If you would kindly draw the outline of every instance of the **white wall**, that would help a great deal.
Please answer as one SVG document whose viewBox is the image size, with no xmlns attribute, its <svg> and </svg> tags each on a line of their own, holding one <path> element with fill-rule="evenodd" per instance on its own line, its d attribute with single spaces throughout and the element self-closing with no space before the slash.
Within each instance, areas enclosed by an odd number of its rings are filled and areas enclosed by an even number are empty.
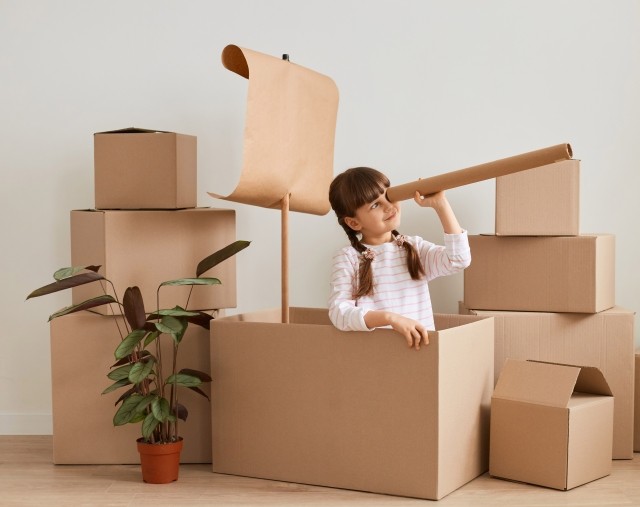
<svg viewBox="0 0 640 507">
<path fill-rule="evenodd" d="M 640 309 L 640 281 L 636 261 L 640 256 L 638 233 L 640 174 L 640 1 L 412 1 L 298 0 L 170 1 L 0 0 L 0 134 L 2 254 L 0 380 L 0 434 L 51 433 L 50 374 L 47 315 L 71 302 L 68 293 L 24 302 L 29 291 L 47 282 L 55 269 L 70 264 L 69 210 L 93 207 L 93 132 L 132 126 L 170 130 L 198 136 L 199 205 L 236 208 L 238 237 L 254 243 L 238 257 L 239 311 L 279 306 L 279 213 L 212 200 L 206 191 L 224 193 L 233 189 L 241 162 L 246 82 L 222 67 L 219 56 L 225 45 L 232 43 L 277 56 L 289 52 L 291 60 L 333 77 L 341 91 L 335 151 L 335 172 L 358 163 L 379 167 L 397 184 L 564 142 L 572 143 L 575 158 L 581 159 L 581 232 L 611 232 L 617 236 L 617 303 L 630 309 Z M 321 217 L 294 214 L 291 218 L 291 303 L 297 306 L 326 306 L 331 253 L 347 241 L 332 215 Z M 493 180 L 447 192 L 461 223 L 472 233 L 493 232 Z M 405 203 L 403 230 L 440 241 L 439 225 L 434 214 Z M 463 292 L 461 276 L 440 280 L 431 286 L 437 312 L 454 312 Z"/>
</svg>

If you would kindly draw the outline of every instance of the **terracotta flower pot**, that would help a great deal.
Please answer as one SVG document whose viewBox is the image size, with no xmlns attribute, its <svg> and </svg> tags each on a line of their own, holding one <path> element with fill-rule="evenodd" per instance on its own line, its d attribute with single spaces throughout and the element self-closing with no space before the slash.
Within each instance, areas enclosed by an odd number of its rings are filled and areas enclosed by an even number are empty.
<svg viewBox="0 0 640 507">
<path fill-rule="evenodd" d="M 169 483 L 178 479 L 180 462 L 180 455 L 183 445 L 183 440 L 181 437 L 177 442 L 164 444 L 154 444 L 146 443 L 142 438 L 137 440 L 137 446 L 140 456 L 143 481 L 147 483 L 160 484 Z"/>
</svg>

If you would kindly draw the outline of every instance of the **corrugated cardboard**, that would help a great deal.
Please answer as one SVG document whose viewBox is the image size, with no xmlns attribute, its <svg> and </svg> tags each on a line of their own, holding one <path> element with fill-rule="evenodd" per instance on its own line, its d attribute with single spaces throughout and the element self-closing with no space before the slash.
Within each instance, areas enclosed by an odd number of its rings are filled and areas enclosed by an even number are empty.
<svg viewBox="0 0 640 507">
<path fill-rule="evenodd" d="M 469 240 L 473 259 L 471 264 L 464 272 L 464 302 L 466 307 L 475 309 L 494 310 L 595 313 L 615 306 L 615 236 L 608 234 L 593 234 L 570 237 L 509 237 L 486 235 L 470 235 Z"/>
<path fill-rule="evenodd" d="M 580 161 L 572 159 L 496 178 L 495 235 L 514 236 L 579 236 L 579 185 Z"/>
<path fill-rule="evenodd" d="M 510 359 L 505 364 L 492 397 L 491 414 L 490 474 L 496 477 L 564 490 L 570 489 L 610 474 L 614 400 L 604 377 L 597 368 L 517 360 Z"/>
<path fill-rule="evenodd" d="M 634 423 L 634 451 L 640 452 L 640 382 L 640 352 L 637 351 L 635 355 L 635 400 Z"/>
<path fill-rule="evenodd" d="M 96 133 L 94 139 L 95 206 L 99 209 L 163 209 L 192 208 L 197 206 L 197 137 L 169 132 L 132 128 Z"/>
<path fill-rule="evenodd" d="M 141 437 L 141 424 L 136 424 L 114 427 L 112 421 L 116 408 L 115 403 L 123 391 L 119 390 L 102 396 L 102 391 L 113 382 L 106 376 L 111 365 L 115 362 L 114 351 L 120 340 L 115 321 L 119 321 L 121 327 L 120 317 L 104 316 L 88 312 L 81 312 L 52 320 L 50 324 L 52 383 L 53 431 L 53 463 L 58 464 L 125 464 L 140 463 L 135 440 Z M 188 410 L 187 422 L 180 421 L 179 431 L 185 440 L 181 458 L 182 463 L 211 463 L 211 410 L 208 399 L 184 388 L 179 394 L 180 401 Z M 179 358 L 179 366 L 209 372 L 209 331 L 197 326 L 190 326 L 182 341 Z M 168 358 L 172 352 L 172 346 L 165 340 L 162 346 Z M 204 384 L 201 388 L 209 395 L 210 385 Z"/>
<path fill-rule="evenodd" d="M 210 254 L 235 241 L 235 210 L 197 208 L 186 210 L 77 210 L 71 211 L 71 261 L 73 266 L 90 265 L 101 265 L 100 273 L 113 281 L 120 299 L 128 286 L 139 286 L 149 313 L 156 308 L 156 289 L 162 281 L 195 276 L 198 262 Z M 189 309 L 207 310 L 234 307 L 236 303 L 236 290 L 235 259 L 232 257 L 209 271 L 204 275 L 219 278 L 223 284 L 214 286 L 194 286 L 189 299 Z M 177 305 L 184 306 L 190 293 L 190 286 L 165 286 L 160 291 L 160 308 L 172 308 Z M 72 288 L 72 299 L 74 304 L 103 293 L 99 282 Z M 104 314 L 120 313 L 119 307 L 111 305 L 96 308 L 97 312 Z M 112 286 L 106 286 L 107 292 L 113 295 Z"/>
<path fill-rule="evenodd" d="M 496 383 L 507 358 L 523 360 L 529 359 L 560 363 L 579 364 L 598 368 L 604 375 L 615 397 L 614 418 L 613 459 L 633 459 L 633 434 L 634 394 L 638 396 L 638 389 L 634 390 L 633 378 L 634 328 L 635 313 L 618 306 L 596 314 L 549 313 L 535 312 L 512 312 L 468 310 L 461 304 L 459 313 L 470 313 L 475 315 L 495 318 L 495 344 L 494 349 L 495 379 Z"/>
<path fill-rule="evenodd" d="M 280 324 L 280 309 L 213 320 L 211 329 L 213 454 L 214 472 L 438 500 L 488 470 L 488 411 L 493 385 L 493 319 L 454 315 L 436 315 L 436 332 L 429 332 L 430 344 L 418 351 L 408 349 L 401 336 L 387 328 L 368 332 L 341 332 L 330 324 L 327 309 L 291 308 L 291 324 Z"/>
</svg>

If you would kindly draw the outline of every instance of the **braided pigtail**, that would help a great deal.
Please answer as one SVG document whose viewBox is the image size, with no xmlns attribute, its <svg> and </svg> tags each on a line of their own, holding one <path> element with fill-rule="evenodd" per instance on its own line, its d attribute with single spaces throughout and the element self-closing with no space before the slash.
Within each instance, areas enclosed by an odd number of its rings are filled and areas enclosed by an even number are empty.
<svg viewBox="0 0 640 507">
<path fill-rule="evenodd" d="M 357 280 L 353 292 L 353 298 L 356 299 L 373 294 L 374 286 L 372 267 L 372 263 L 375 253 L 370 249 L 364 246 L 359 238 L 358 233 L 345 223 L 345 217 L 354 217 L 358 209 L 365 204 L 372 202 L 385 192 L 390 185 L 388 178 L 381 172 L 369 167 L 354 167 L 347 170 L 335 177 L 329 188 L 329 200 L 332 208 L 335 212 L 339 223 L 346 233 L 353 248 L 359 253 L 360 260 Z"/>
<path fill-rule="evenodd" d="M 407 267 L 412 279 L 415 280 L 421 280 L 425 275 L 425 270 L 418 253 L 414 246 L 408 241 L 407 241 L 405 236 L 398 233 L 395 229 L 392 233 L 397 244 L 405 249 L 407 253 Z"/>
<path fill-rule="evenodd" d="M 372 262 L 374 258 L 374 253 L 362 244 L 356 232 L 344 223 L 342 219 L 338 221 L 345 231 L 353 248 L 361 254 L 360 259 L 357 284 L 354 291 L 353 298 L 358 299 L 373 293 L 373 281 Z"/>
</svg>

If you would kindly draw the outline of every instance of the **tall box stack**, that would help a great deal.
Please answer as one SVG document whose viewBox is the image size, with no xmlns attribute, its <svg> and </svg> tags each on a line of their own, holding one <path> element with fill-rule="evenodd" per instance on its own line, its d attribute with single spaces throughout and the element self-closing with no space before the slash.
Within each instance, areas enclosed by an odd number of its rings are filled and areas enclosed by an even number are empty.
<svg viewBox="0 0 640 507">
<path fill-rule="evenodd" d="M 94 134 L 95 209 L 71 211 L 71 265 L 76 266 L 100 265 L 99 273 L 112 281 L 119 299 L 128 286 L 139 286 L 148 312 L 155 310 L 157 288 L 162 281 L 195 276 L 198 262 L 210 254 L 235 241 L 235 212 L 231 209 L 197 208 L 197 144 L 195 136 L 145 129 L 129 128 Z M 140 425 L 128 425 L 123 428 L 113 428 L 111 424 L 119 391 L 102 397 L 100 393 L 110 384 L 106 376 L 118 341 L 116 322 L 123 317 L 117 304 L 95 308 L 91 313 L 73 314 L 51 321 L 51 336 L 54 444 L 53 461 L 57 464 L 97 464 L 140 463 L 134 440 L 140 436 Z M 159 307 L 181 306 L 212 313 L 236 305 L 235 261 L 233 257 L 208 271 L 206 275 L 221 279 L 222 285 L 202 287 L 163 287 L 159 295 Z M 211 463 L 211 414 L 208 399 L 185 392 L 184 401 L 190 415 L 180 431 L 185 437 L 181 458 L 183 462 Z M 210 371 L 209 332 L 196 326 L 190 326 L 179 360 L 202 371 Z M 114 296 L 112 288 L 93 283 L 71 289 L 74 304 L 107 291 Z M 108 440 L 95 437 L 109 433 Z M 208 385 L 202 388 L 208 394 L 210 389 Z"/>
<path fill-rule="evenodd" d="M 579 230 L 579 160 L 568 160 L 496 178 L 495 234 L 469 236 L 473 261 L 464 274 L 464 300 L 459 312 L 495 317 L 495 382 L 497 382 L 507 359 L 534 360 L 596 368 L 602 372 L 614 396 L 614 419 L 612 453 L 614 459 L 633 459 L 634 389 L 634 323 L 635 313 L 615 305 L 615 237 L 611 234 L 581 234 Z"/>
</svg>

